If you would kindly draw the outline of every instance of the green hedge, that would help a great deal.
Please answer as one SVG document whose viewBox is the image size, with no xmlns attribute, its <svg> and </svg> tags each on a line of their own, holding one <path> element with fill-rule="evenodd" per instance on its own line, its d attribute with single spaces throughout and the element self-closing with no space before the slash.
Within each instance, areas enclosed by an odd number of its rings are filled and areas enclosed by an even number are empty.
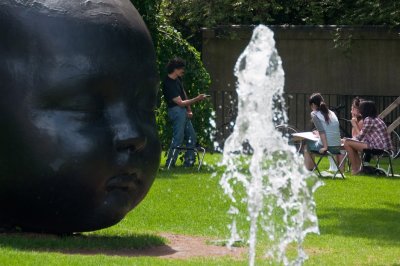
<svg viewBox="0 0 400 266">
<path fill-rule="evenodd" d="M 196 96 L 200 93 L 209 93 L 210 77 L 203 65 L 201 60 L 200 53 L 182 37 L 182 35 L 170 25 L 165 17 L 164 12 L 167 8 L 162 1 L 150 0 L 131 0 L 145 21 L 151 33 L 156 51 L 160 78 L 161 82 L 167 74 L 165 67 L 168 61 L 174 57 L 182 57 L 186 62 L 186 68 L 183 82 L 188 95 L 191 98 Z M 212 125 L 213 114 L 212 105 L 210 101 L 205 100 L 192 106 L 193 116 L 192 121 L 197 134 L 199 144 L 203 146 L 211 148 L 211 141 L 213 128 Z M 167 149 L 170 143 L 172 135 L 172 127 L 167 116 L 166 106 L 160 89 L 159 94 L 159 106 L 156 113 L 160 138 L 163 148 Z"/>
</svg>

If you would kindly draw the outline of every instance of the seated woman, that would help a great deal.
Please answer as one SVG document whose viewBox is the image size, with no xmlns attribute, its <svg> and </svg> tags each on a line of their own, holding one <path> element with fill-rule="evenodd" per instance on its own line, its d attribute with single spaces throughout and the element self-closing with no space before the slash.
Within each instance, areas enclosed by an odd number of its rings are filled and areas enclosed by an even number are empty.
<svg viewBox="0 0 400 266">
<path fill-rule="evenodd" d="M 307 149 L 304 153 L 305 165 L 308 170 L 314 170 L 314 157 L 311 152 L 318 152 L 322 154 L 329 150 L 332 154 L 337 154 L 337 161 L 340 162 L 343 156 L 340 153 L 340 144 L 341 146 L 339 123 L 338 119 L 334 112 L 329 110 L 321 94 L 319 93 L 315 93 L 310 96 L 309 100 L 310 108 L 312 109 L 311 116 L 313 122 L 317 130 L 314 134 L 319 135 L 319 141 L 315 141 L 307 140 Z"/>
<path fill-rule="evenodd" d="M 357 136 L 360 132 L 363 125 L 363 120 L 359 110 L 359 106 L 361 101 L 364 101 L 358 97 L 358 96 L 353 99 L 351 107 L 351 114 L 352 136 L 353 138 Z"/>
<path fill-rule="evenodd" d="M 361 130 L 359 134 L 353 139 L 345 139 L 344 146 L 348 154 L 351 165 L 352 170 L 352 174 L 356 174 L 362 171 L 361 166 L 361 159 L 358 152 L 362 152 L 365 149 L 391 149 L 392 147 L 390 137 L 387 131 L 387 127 L 383 120 L 378 117 L 377 110 L 374 101 L 361 101 L 359 108 L 363 121 L 363 125 Z"/>
</svg>

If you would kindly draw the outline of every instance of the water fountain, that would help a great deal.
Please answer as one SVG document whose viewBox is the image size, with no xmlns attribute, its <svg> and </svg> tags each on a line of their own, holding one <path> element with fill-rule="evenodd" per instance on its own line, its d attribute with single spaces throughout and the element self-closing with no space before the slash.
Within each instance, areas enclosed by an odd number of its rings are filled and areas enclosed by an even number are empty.
<svg viewBox="0 0 400 266">
<path fill-rule="evenodd" d="M 306 235 L 311 232 L 315 233 L 319 232 L 313 197 L 313 193 L 320 185 L 317 179 L 309 174 L 303 165 L 303 157 L 296 152 L 295 148 L 289 145 L 287 139 L 274 128 L 277 123 L 287 122 L 287 116 L 284 111 L 284 100 L 282 95 L 284 84 L 284 74 L 281 60 L 276 49 L 272 31 L 265 26 L 261 25 L 255 28 L 250 42 L 237 61 L 235 68 L 235 74 L 238 79 L 237 87 L 238 99 L 238 114 L 233 132 L 225 143 L 222 163 L 226 168 L 220 182 L 225 193 L 232 202 L 229 212 L 232 216 L 230 245 L 241 238 L 248 239 L 249 249 L 249 264 L 254 266 L 256 255 L 257 237 L 266 236 L 268 241 L 266 255 L 268 260 L 286 265 L 300 265 L 306 260 L 307 256 L 302 247 Z M 295 244 L 296 255 L 288 255 L 288 251 Z M 248 227 L 247 231 L 242 228 Z"/>
</svg>

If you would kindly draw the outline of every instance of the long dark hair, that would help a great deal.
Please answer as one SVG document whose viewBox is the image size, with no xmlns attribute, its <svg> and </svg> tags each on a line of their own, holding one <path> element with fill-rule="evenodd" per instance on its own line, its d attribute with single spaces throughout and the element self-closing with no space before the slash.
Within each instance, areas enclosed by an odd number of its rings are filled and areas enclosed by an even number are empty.
<svg viewBox="0 0 400 266">
<path fill-rule="evenodd" d="M 364 119 L 367 117 L 376 118 L 378 115 L 376 106 L 374 101 L 363 101 L 360 103 L 359 110 L 360 112 L 363 119 Z"/>
<path fill-rule="evenodd" d="M 329 110 L 321 94 L 319 93 L 314 93 L 310 96 L 309 101 L 309 105 L 314 104 L 317 106 L 317 110 L 319 110 L 323 115 L 325 119 L 325 120 L 329 125 L 330 120 L 329 115 Z"/>
</svg>

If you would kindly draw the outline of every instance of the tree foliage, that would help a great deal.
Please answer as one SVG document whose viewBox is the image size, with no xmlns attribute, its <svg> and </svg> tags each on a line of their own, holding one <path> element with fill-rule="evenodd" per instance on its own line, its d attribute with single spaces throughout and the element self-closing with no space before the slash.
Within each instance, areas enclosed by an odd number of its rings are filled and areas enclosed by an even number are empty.
<svg viewBox="0 0 400 266">
<path fill-rule="evenodd" d="M 186 22 L 188 26 L 207 27 L 211 27 L 219 25 L 243 24 L 269 24 L 280 25 L 284 24 L 299 25 L 391 25 L 397 26 L 400 22 L 400 2 L 396 0 L 317 0 L 272 0 L 268 1 L 262 0 L 215 0 L 211 1 L 195 0 L 167 0 L 169 8 L 169 17 L 175 22 Z"/>
<path fill-rule="evenodd" d="M 383 25 L 398 26 L 400 23 L 400 1 L 396 0 L 286 0 L 215 0 L 211 1 L 197 0 L 167 0 L 169 8 L 167 15 L 173 25 L 186 36 L 190 38 L 203 27 L 212 27 L 222 25 L 249 25 L 256 24 L 283 25 L 287 24 L 292 25 Z"/>
<path fill-rule="evenodd" d="M 162 80 L 167 74 L 165 67 L 168 61 L 172 58 L 177 56 L 183 58 L 186 62 L 186 67 L 185 76 L 183 80 L 184 85 L 189 97 L 193 97 L 200 93 L 208 93 L 210 82 L 210 78 L 202 63 L 200 54 L 193 46 L 188 43 L 176 29 L 171 26 L 166 18 L 165 11 L 168 6 L 161 0 L 131 0 L 145 21 L 151 33 L 156 51 L 159 74 Z M 204 146 L 211 146 L 211 135 L 213 130 L 211 121 L 212 117 L 212 104 L 208 101 L 203 101 L 195 104 L 192 108 L 194 114 L 192 122 L 197 133 L 198 143 Z M 163 100 L 161 91 L 159 91 L 159 106 L 157 110 L 157 122 L 161 141 L 164 149 L 168 148 L 172 135 L 172 127 L 168 121 L 166 104 Z"/>
</svg>

